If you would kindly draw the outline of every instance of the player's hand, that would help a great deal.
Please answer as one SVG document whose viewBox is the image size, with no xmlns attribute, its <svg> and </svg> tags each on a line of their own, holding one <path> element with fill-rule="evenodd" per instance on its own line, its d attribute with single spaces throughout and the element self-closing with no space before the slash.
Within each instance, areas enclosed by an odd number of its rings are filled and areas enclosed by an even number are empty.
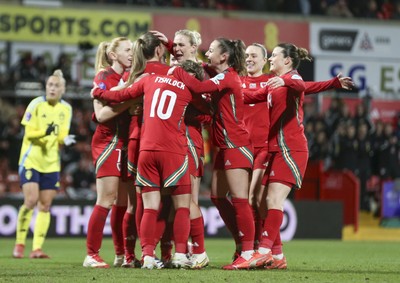
<svg viewBox="0 0 400 283">
<path fill-rule="evenodd" d="M 136 83 L 141 80 L 141 79 L 150 75 L 150 73 L 144 73 L 142 74 L 135 79 L 133 83 Z"/>
<path fill-rule="evenodd" d="M 277 76 L 272 78 L 267 81 L 267 86 L 272 89 L 284 86 L 285 84 L 284 80 L 280 77 Z"/>
<path fill-rule="evenodd" d="M 76 135 L 69 135 L 65 137 L 64 140 L 64 145 L 69 146 L 76 143 L 75 136 Z"/>
<path fill-rule="evenodd" d="M 45 135 L 47 136 L 51 134 L 53 131 L 54 133 L 55 127 L 54 122 L 50 123 L 52 124 L 49 124 L 46 130 Z"/>
<path fill-rule="evenodd" d="M 91 90 L 90 94 L 92 99 L 96 99 L 95 98 L 93 94 L 96 89 L 100 87 L 94 82 L 93 83 L 93 88 Z"/>
<path fill-rule="evenodd" d="M 148 31 L 151 33 L 159 39 L 164 45 L 168 44 L 168 38 L 162 33 L 158 31 L 152 30 Z"/>
<path fill-rule="evenodd" d="M 342 88 L 345 89 L 350 90 L 355 86 L 354 82 L 353 82 L 351 77 L 343 77 L 341 72 L 337 75 L 337 79 L 338 78 Z"/>
</svg>

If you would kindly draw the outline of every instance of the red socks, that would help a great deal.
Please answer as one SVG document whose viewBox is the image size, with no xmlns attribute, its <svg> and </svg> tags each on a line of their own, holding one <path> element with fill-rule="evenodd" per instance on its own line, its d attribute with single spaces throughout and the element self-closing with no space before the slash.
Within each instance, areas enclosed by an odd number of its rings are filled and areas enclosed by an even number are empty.
<svg viewBox="0 0 400 283">
<path fill-rule="evenodd" d="M 280 227 L 282 223 L 283 219 L 283 213 L 281 210 L 273 209 L 269 209 L 267 213 L 267 216 L 264 222 L 264 228 L 261 237 L 260 247 L 272 249 L 272 247 L 275 241 L 280 232 Z"/>
<path fill-rule="evenodd" d="M 127 206 L 119 206 L 113 205 L 111 211 L 111 221 L 112 235 L 114 246 L 116 256 L 117 255 L 123 255 L 124 253 L 124 246 L 123 227 L 122 229 L 124 215 L 127 209 Z"/>
<path fill-rule="evenodd" d="M 143 214 L 142 220 L 140 226 L 141 235 L 140 233 L 141 240 L 142 254 L 144 256 L 148 255 L 149 256 L 153 256 L 155 247 L 154 238 L 156 227 L 158 212 L 157 210 L 149 209 L 144 209 Z"/>
<path fill-rule="evenodd" d="M 215 196 L 211 196 L 211 200 L 218 210 L 220 215 L 226 226 L 231 233 L 235 241 L 236 245 L 240 244 L 238 229 L 235 216 L 235 209 L 230 200 L 225 197 L 224 198 L 220 198 Z"/>
<path fill-rule="evenodd" d="M 254 242 L 255 230 L 253 216 L 251 207 L 247 199 L 232 198 L 232 203 L 235 209 L 235 213 L 237 226 L 238 230 L 238 235 L 242 245 L 242 251 L 246 251 L 253 250 L 254 246 Z"/>
<path fill-rule="evenodd" d="M 193 254 L 200 254 L 204 252 L 205 251 L 204 240 L 204 221 L 202 215 L 201 217 L 200 217 L 190 220 L 190 235 L 192 240 L 193 248 Z"/>
<path fill-rule="evenodd" d="M 124 242 L 125 254 L 128 258 L 129 255 L 134 255 L 135 253 L 135 247 L 137 236 L 137 232 L 135 220 L 135 215 L 130 213 L 126 212 L 123 219 L 123 234 Z"/>
<path fill-rule="evenodd" d="M 87 249 L 87 254 L 90 255 L 98 254 L 101 247 L 103 235 L 104 226 L 109 212 L 109 209 L 102 207 L 96 204 L 94 207 L 88 223 L 87 239 L 86 243 Z"/>
<path fill-rule="evenodd" d="M 175 248 L 175 252 L 180 253 L 184 253 L 186 252 L 188 237 L 189 239 L 190 227 L 190 212 L 189 208 L 185 208 L 181 207 L 181 208 L 176 209 L 173 229 L 174 233 Z"/>
</svg>

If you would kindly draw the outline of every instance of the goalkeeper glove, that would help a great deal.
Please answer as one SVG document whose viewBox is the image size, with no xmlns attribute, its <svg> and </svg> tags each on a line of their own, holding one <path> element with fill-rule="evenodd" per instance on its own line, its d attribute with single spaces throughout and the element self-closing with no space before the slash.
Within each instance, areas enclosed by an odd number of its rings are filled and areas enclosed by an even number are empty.
<svg viewBox="0 0 400 283">
<path fill-rule="evenodd" d="M 55 126 L 53 121 L 51 124 L 49 124 L 47 129 L 46 130 L 45 135 L 47 136 L 51 134 L 55 129 Z"/>
<path fill-rule="evenodd" d="M 69 135 L 65 137 L 64 140 L 64 144 L 67 146 L 69 146 L 76 143 L 75 136 L 76 135 Z"/>
</svg>

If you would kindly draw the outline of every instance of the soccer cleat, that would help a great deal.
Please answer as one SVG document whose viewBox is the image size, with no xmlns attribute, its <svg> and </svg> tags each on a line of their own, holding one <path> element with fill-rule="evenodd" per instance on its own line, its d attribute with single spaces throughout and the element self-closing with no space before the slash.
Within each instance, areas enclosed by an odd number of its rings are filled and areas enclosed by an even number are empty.
<svg viewBox="0 0 400 283">
<path fill-rule="evenodd" d="M 23 258 L 24 256 L 24 251 L 25 245 L 21 244 L 16 244 L 13 251 L 13 258 Z"/>
<path fill-rule="evenodd" d="M 240 258 L 240 252 L 236 251 L 235 251 L 232 257 L 232 261 L 234 262 L 239 256 Z"/>
<path fill-rule="evenodd" d="M 266 265 L 265 268 L 268 269 L 287 269 L 287 262 L 286 257 L 281 258 L 283 259 L 279 259 L 273 258 L 273 259 L 272 263 L 270 265 Z"/>
<path fill-rule="evenodd" d="M 272 253 L 270 252 L 266 254 L 261 254 L 257 251 L 253 253 L 252 258 L 248 261 L 252 262 L 250 264 L 251 268 L 256 268 L 263 267 L 267 265 L 270 265 L 273 261 Z"/>
<path fill-rule="evenodd" d="M 231 264 L 227 265 L 222 268 L 225 270 L 231 270 L 246 269 L 250 269 L 264 266 L 271 263 L 273 261 L 271 253 L 263 254 L 257 253 L 259 252 L 254 252 L 252 256 L 249 260 L 245 260 L 242 256 L 240 256 Z"/>
<path fill-rule="evenodd" d="M 139 260 L 138 261 L 134 255 L 129 255 L 124 257 L 124 260 L 121 266 L 121 267 L 128 268 L 137 268 L 141 267 L 141 264 Z"/>
<path fill-rule="evenodd" d="M 93 255 L 88 255 L 86 256 L 84 261 L 83 264 L 84 267 L 99 268 L 109 268 L 109 266 L 106 262 L 105 264 L 104 260 L 97 254 Z"/>
<path fill-rule="evenodd" d="M 249 269 L 250 267 L 250 262 L 246 260 L 241 256 L 239 256 L 230 264 L 223 266 L 223 269 L 226 270 L 234 270 L 245 269 Z"/>
<path fill-rule="evenodd" d="M 115 255 L 114 261 L 113 264 L 114 267 L 121 267 L 124 262 L 125 257 L 123 256 L 125 255 Z"/>
<path fill-rule="evenodd" d="M 204 252 L 200 254 L 193 254 L 190 259 L 191 265 L 190 269 L 200 269 L 205 267 L 208 266 L 209 262 L 209 259 L 206 253 L 207 252 Z"/>
<path fill-rule="evenodd" d="M 160 269 L 163 267 L 159 265 L 156 260 L 155 257 L 149 256 L 144 256 L 143 260 L 142 269 Z"/>
<path fill-rule="evenodd" d="M 186 254 L 182 253 L 175 253 L 172 258 L 171 264 L 173 268 L 191 268 L 191 261 L 187 258 Z"/>
<path fill-rule="evenodd" d="M 163 256 L 161 260 L 163 264 L 164 268 L 172 268 L 172 255 L 166 255 L 168 256 Z"/>
<path fill-rule="evenodd" d="M 37 249 L 33 251 L 30 254 L 30 258 L 33 259 L 46 259 L 51 258 L 40 249 Z"/>
</svg>

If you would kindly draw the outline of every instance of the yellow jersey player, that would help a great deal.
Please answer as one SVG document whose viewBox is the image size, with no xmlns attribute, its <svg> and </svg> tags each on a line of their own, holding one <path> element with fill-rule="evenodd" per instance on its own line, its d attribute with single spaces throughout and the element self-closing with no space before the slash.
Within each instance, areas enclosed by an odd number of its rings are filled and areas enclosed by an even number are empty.
<svg viewBox="0 0 400 283">
<path fill-rule="evenodd" d="M 60 161 L 59 146 L 63 144 L 68 146 L 75 143 L 75 136 L 69 134 L 72 115 L 72 108 L 70 104 L 63 100 L 61 98 L 65 91 L 65 80 L 61 71 L 57 69 L 48 79 L 46 83 L 46 95 L 38 97 L 32 100 L 28 106 L 24 115 L 21 123 L 25 128 L 25 132 L 19 160 L 19 172 L 20 182 L 24 196 L 24 202 L 19 211 L 16 234 L 16 241 L 13 253 L 13 258 L 23 258 L 26 239 L 34 208 L 37 206 L 37 211 L 36 220 L 33 233 L 33 245 L 30 258 L 48 258 L 50 257 L 41 250 L 50 224 L 50 207 L 60 185 L 59 183 L 61 166 Z"/>
</svg>

